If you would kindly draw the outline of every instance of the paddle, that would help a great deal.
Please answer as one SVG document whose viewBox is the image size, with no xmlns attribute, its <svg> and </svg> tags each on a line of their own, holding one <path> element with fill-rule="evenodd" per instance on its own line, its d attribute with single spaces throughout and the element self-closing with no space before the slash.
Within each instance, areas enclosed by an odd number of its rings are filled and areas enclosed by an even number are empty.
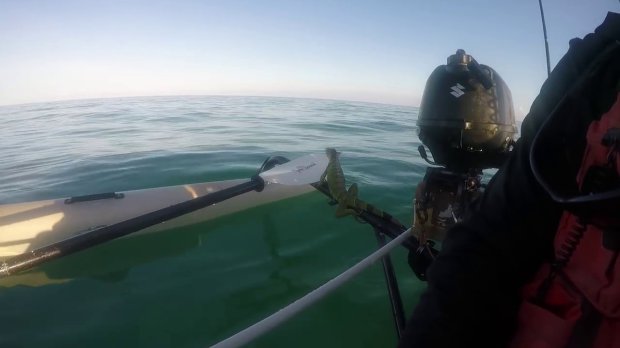
<svg viewBox="0 0 620 348">
<path fill-rule="evenodd" d="M 328 159 L 324 154 L 318 155 L 312 154 L 296 159 L 255 175 L 247 182 L 158 210 L 89 232 L 77 235 L 71 238 L 63 240 L 5 260 L 0 266 L 0 278 L 31 268 L 42 263 L 80 251 L 138 231 L 223 201 L 250 191 L 262 191 L 266 184 L 299 185 L 309 184 L 317 182 L 327 167 Z"/>
</svg>

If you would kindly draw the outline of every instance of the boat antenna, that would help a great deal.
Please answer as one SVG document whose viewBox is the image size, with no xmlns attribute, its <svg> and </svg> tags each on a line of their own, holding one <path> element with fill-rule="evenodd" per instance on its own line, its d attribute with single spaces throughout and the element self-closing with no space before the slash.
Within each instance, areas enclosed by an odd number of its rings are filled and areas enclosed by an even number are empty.
<svg viewBox="0 0 620 348">
<path fill-rule="evenodd" d="M 543 8 L 542 1 L 543 0 L 538 0 L 540 9 L 542 23 L 544 39 L 546 55 L 547 71 L 549 77 L 550 74 L 550 64 L 549 47 L 548 43 L 546 25 Z"/>
</svg>

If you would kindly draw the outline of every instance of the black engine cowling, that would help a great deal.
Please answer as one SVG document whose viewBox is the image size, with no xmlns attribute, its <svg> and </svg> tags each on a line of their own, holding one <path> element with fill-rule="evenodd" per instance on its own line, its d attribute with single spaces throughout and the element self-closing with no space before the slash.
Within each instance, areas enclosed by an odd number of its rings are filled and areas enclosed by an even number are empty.
<svg viewBox="0 0 620 348">
<path fill-rule="evenodd" d="M 479 64 L 462 50 L 458 50 L 455 55 L 449 56 L 447 65 L 442 65 L 436 68 L 427 80 L 417 123 L 420 141 L 430 149 L 435 163 L 456 171 L 464 171 L 471 168 L 481 169 L 499 167 L 511 149 L 517 130 L 511 93 L 507 85 L 495 70 L 487 66 Z"/>
</svg>

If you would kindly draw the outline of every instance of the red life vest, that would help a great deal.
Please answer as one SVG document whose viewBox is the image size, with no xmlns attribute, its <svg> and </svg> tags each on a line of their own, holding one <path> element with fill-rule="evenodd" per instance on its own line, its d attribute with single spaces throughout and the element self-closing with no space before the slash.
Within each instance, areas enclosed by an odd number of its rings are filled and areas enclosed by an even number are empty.
<svg viewBox="0 0 620 348">
<path fill-rule="evenodd" d="M 561 217 L 554 242 L 555 261 L 542 266 L 532 281 L 522 289 L 523 300 L 518 316 L 518 328 L 510 347 L 519 348 L 590 347 L 597 348 L 620 347 L 620 251 L 620 205 L 615 216 L 578 216 L 566 211 Z M 590 172 L 594 169 L 603 169 L 617 177 L 620 173 L 620 135 L 620 119 L 620 93 L 614 105 L 599 120 L 591 122 L 586 135 L 586 147 L 576 179 L 579 187 L 583 187 Z"/>
</svg>

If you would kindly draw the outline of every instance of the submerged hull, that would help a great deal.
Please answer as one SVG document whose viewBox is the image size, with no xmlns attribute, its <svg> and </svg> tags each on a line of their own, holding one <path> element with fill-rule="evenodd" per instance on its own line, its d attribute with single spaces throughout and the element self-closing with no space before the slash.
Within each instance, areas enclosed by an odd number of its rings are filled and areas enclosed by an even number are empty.
<svg viewBox="0 0 620 348">
<path fill-rule="evenodd" d="M 124 192 L 109 195 L 109 197 L 89 200 L 66 198 L 23 203 L 0 205 L 0 259 L 4 259 L 30 251 L 71 237 L 75 235 L 120 222 L 146 213 L 160 209 L 241 183 L 248 180 L 229 180 L 224 181 L 174 186 Z M 314 190 L 310 185 L 296 186 L 287 186 L 269 183 L 262 192 L 250 192 L 166 222 L 145 229 L 135 234 L 148 233 L 201 222 L 263 204 L 299 195 Z"/>
</svg>

